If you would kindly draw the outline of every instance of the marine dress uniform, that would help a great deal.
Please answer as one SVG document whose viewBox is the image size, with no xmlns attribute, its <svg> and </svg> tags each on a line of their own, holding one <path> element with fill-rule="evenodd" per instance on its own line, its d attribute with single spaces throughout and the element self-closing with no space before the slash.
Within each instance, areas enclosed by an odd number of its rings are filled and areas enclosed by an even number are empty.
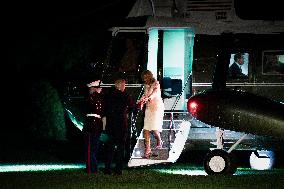
<svg viewBox="0 0 284 189">
<path fill-rule="evenodd" d="M 84 141 L 84 146 L 86 165 L 86 169 L 87 173 L 91 174 L 92 173 L 96 174 L 98 171 L 98 158 L 99 138 L 103 128 L 103 124 L 102 119 L 104 109 L 103 98 L 100 92 L 101 90 L 99 87 L 99 81 L 96 81 L 91 83 L 87 85 L 90 89 L 90 87 L 95 88 L 99 88 L 99 89 L 100 90 L 95 89 L 94 88 L 92 93 L 91 91 L 89 95 L 86 99 L 86 113 L 85 122 L 83 127 Z"/>
</svg>

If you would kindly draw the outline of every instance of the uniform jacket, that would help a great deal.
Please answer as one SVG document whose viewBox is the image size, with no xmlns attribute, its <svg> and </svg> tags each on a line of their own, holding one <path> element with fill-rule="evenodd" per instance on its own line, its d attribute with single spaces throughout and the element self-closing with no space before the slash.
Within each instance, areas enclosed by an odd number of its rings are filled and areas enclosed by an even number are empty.
<svg viewBox="0 0 284 189">
<path fill-rule="evenodd" d="M 88 132 L 94 134 L 100 134 L 102 130 L 103 127 L 102 120 L 101 118 L 104 116 L 104 107 L 103 96 L 99 93 L 95 93 L 97 92 L 94 93 L 89 95 L 86 99 L 85 106 L 85 120 L 83 130 L 83 132 Z M 86 116 L 88 114 L 96 114 L 101 116 L 102 117 L 100 118 L 92 116 Z"/>
</svg>

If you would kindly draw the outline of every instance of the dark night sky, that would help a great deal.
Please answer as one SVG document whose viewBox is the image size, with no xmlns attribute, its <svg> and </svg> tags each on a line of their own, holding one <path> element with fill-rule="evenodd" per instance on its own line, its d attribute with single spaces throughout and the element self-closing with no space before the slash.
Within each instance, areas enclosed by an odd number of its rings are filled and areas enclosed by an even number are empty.
<svg viewBox="0 0 284 189">
<path fill-rule="evenodd" d="M 43 57 L 37 53 L 33 54 L 32 50 L 42 48 L 41 52 L 44 53 L 44 46 L 47 50 L 51 50 L 61 45 L 67 41 L 74 41 L 80 38 L 80 36 L 89 35 L 97 36 L 98 40 L 103 40 L 104 37 L 99 37 L 103 32 L 106 33 L 107 29 L 111 27 L 115 23 L 125 18 L 128 12 L 135 0 L 102 0 L 104 1 L 82 2 L 72 2 L 70 1 L 65 3 L 61 2 L 46 1 L 34 2 L 18 2 L 15 4 L 10 3 L 7 7 L 6 17 L 8 35 L 11 47 L 12 57 L 10 60 L 13 66 L 21 67 L 22 61 L 30 58 L 31 57 L 35 58 L 36 55 Z M 29 52 L 32 55 L 28 55 Z"/>
<path fill-rule="evenodd" d="M 240 18 L 245 19 L 252 19 L 275 20 L 284 20 L 283 9 L 283 8 L 282 4 L 280 0 L 249 0 L 251 1 L 245 0 L 235 0 L 235 8 L 237 13 Z"/>
<path fill-rule="evenodd" d="M 14 4 L 11 3 L 7 5 L 8 10 L 5 14 L 8 21 L 9 19 L 9 28 L 13 32 L 17 34 L 17 37 L 27 37 L 36 34 L 52 34 L 63 31 L 74 31 L 78 32 L 99 27 L 106 27 L 117 18 L 126 16 L 132 4 L 134 4 L 135 0 L 105 0 L 101 1 L 81 2 L 74 2 L 70 1 L 65 3 L 61 2 L 50 1 L 18 2 Z M 276 19 L 274 20 L 284 19 L 279 0 L 259 1 L 235 0 L 237 14 L 244 19 Z"/>
<path fill-rule="evenodd" d="M 43 1 L 33 2 L 17 2 L 16 5 L 8 5 L 9 12 L 8 10 L 6 15 L 13 27 L 22 31 L 27 31 L 33 27 L 34 32 L 53 32 L 58 29 L 62 30 L 64 27 L 75 26 L 80 26 L 82 27 L 92 23 L 94 28 L 95 23 L 101 23 L 120 16 L 125 16 L 128 12 L 129 8 L 136 0 L 102 0 L 104 1 L 82 2 L 70 2 L 62 3 L 50 1 L 42 2 Z M 241 18 L 248 19 L 283 19 L 283 16 L 279 0 L 259 1 L 235 0 L 236 9 L 238 14 Z"/>
<path fill-rule="evenodd" d="M 54 34 L 58 32 L 69 32 L 74 31 L 78 32 L 96 28 L 101 27 L 108 27 L 108 23 L 112 20 L 117 17 L 124 17 L 127 13 L 128 5 L 124 8 L 117 8 L 123 5 L 127 4 L 131 5 L 134 0 L 105 0 L 103 1 L 96 1 L 87 3 L 79 2 L 58 3 L 52 2 L 47 2 L 19 3 L 15 6 L 10 6 L 7 15 L 9 18 L 10 28 L 13 32 L 17 33 L 17 36 L 27 37 L 36 34 Z"/>
</svg>

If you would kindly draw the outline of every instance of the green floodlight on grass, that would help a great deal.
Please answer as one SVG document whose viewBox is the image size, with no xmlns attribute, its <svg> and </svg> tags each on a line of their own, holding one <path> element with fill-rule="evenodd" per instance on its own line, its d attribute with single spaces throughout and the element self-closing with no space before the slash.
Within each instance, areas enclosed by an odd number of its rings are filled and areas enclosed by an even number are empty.
<svg viewBox="0 0 284 189">
<path fill-rule="evenodd" d="M 157 172 L 169 174 L 175 174 L 184 175 L 188 175 L 193 176 L 202 175 L 206 176 L 208 174 L 203 170 L 191 170 L 179 169 L 175 170 L 159 169 L 154 170 Z"/>
<path fill-rule="evenodd" d="M 38 171 L 47 171 L 56 170 L 73 169 L 80 169 L 85 168 L 85 165 L 81 164 L 30 164 L 16 165 L 12 165 L 6 164 L 4 165 L 0 165 L 0 172 L 28 172 L 33 171 L 31 172 Z"/>
</svg>

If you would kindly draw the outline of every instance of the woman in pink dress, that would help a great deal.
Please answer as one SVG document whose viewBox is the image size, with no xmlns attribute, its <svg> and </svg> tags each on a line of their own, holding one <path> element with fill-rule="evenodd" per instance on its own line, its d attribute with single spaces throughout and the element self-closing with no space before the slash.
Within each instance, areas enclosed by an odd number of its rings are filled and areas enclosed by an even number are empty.
<svg viewBox="0 0 284 189">
<path fill-rule="evenodd" d="M 139 99 L 138 103 L 146 104 L 146 108 L 145 112 L 144 123 L 143 131 L 145 142 L 145 153 L 144 153 L 146 158 L 149 158 L 152 152 L 151 153 L 150 140 L 150 132 L 153 131 L 154 136 L 157 141 L 157 145 L 156 148 L 162 148 L 162 141 L 160 135 L 160 133 L 162 130 L 164 111 L 164 106 L 163 101 L 161 97 L 161 91 L 159 81 L 156 80 L 153 76 L 152 72 L 148 70 L 144 70 L 141 75 L 142 79 L 144 82 L 144 95 Z"/>
</svg>

